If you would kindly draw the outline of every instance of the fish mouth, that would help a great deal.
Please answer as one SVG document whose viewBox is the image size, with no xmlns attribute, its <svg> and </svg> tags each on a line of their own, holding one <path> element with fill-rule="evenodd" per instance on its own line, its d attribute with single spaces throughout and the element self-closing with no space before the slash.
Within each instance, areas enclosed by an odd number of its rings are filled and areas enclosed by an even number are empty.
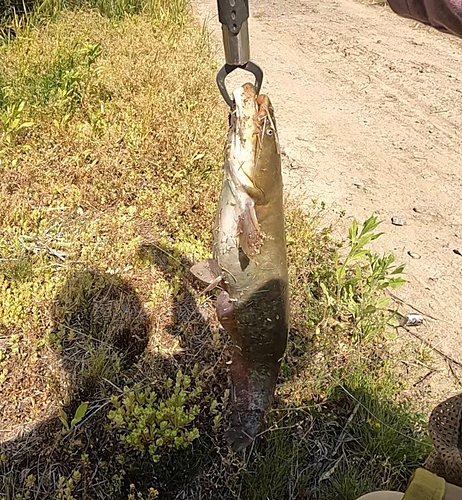
<svg viewBox="0 0 462 500">
<path fill-rule="evenodd" d="M 239 139 L 241 147 L 248 149 L 255 149 L 256 139 L 256 134 L 255 121 L 258 111 L 256 90 L 253 85 L 248 83 L 238 88 L 233 92 L 235 106 L 230 116 L 231 124 L 231 128 Z"/>
<path fill-rule="evenodd" d="M 233 93 L 235 107 L 231 114 L 231 126 L 239 136 L 243 144 L 250 140 L 255 150 L 261 145 L 261 141 L 265 126 L 266 120 L 268 115 L 267 96 L 257 94 L 255 86 L 249 83 L 247 83 L 242 86 L 237 88 Z"/>
<path fill-rule="evenodd" d="M 242 173 L 244 173 L 252 184 L 255 174 L 262 147 L 264 134 L 266 129 L 268 114 L 267 95 L 257 95 L 255 86 L 249 83 L 247 83 L 242 86 L 237 88 L 233 93 L 235 106 L 230 116 L 230 128 L 231 132 L 234 136 L 234 149 L 242 159 L 240 167 Z"/>
</svg>

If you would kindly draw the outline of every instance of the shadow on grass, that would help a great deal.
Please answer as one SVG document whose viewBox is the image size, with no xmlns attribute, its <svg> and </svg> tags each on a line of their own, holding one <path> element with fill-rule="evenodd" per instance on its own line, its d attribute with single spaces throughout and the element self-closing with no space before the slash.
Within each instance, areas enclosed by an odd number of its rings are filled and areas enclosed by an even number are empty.
<svg viewBox="0 0 462 500">
<path fill-rule="evenodd" d="M 183 255 L 179 255 L 171 248 L 160 245 L 145 243 L 139 249 L 140 258 L 153 264 L 166 280 L 173 281 L 179 278 L 180 286 L 173 300 L 171 318 L 166 329 L 169 335 L 178 341 L 179 349 L 171 356 L 153 355 L 149 353 L 144 360 L 152 373 L 174 379 L 178 370 L 192 377 L 198 366 L 200 383 L 203 388 L 203 410 L 195 422 L 200 431 L 200 438 L 188 449 L 173 453 L 167 459 L 156 466 L 157 483 L 162 498 L 168 499 L 193 498 L 205 498 L 209 495 L 217 500 L 235 498 L 228 494 L 226 486 L 227 480 L 216 482 L 216 469 L 221 469 L 223 459 L 231 463 L 222 435 L 228 424 L 229 414 L 224 395 L 230 384 L 226 362 L 229 358 L 227 353 L 229 340 L 224 332 L 218 334 L 218 325 L 215 313 L 214 299 L 197 302 L 196 298 L 204 287 L 189 271 L 194 263 Z M 213 417 L 208 410 L 212 402 L 218 403 L 223 420 L 222 427 L 218 433 L 213 428 Z M 215 474 L 210 473 L 214 469 Z"/>
<path fill-rule="evenodd" d="M 180 289 L 173 302 L 173 309 L 166 331 L 180 343 L 179 352 L 171 356 L 158 354 L 146 349 L 153 334 L 152 321 L 133 287 L 117 276 L 84 270 L 71 275 L 55 298 L 51 313 L 54 327 L 48 344 L 60 355 L 60 376 L 67 380 L 58 382 L 61 392 L 59 396 L 64 403 L 62 409 L 25 434 L 0 445 L 0 499 L 34 498 L 126 499 L 136 484 L 136 491 L 148 495 L 149 486 L 157 488 L 163 493 L 162 498 L 174 498 L 184 490 L 193 476 L 207 489 L 213 485 L 211 477 L 200 478 L 200 470 L 211 467 L 216 451 L 216 439 L 212 434 L 212 423 L 207 414 L 199 414 L 197 423 L 202 436 L 187 450 L 169 453 L 167 459 L 155 465 L 148 456 L 126 448 L 109 424 L 108 411 L 112 408 L 111 395 L 123 396 L 126 387 L 151 386 L 156 390 L 169 377 L 174 379 L 178 369 L 190 376 L 196 365 L 201 365 L 201 383 L 206 385 L 207 401 L 220 400 L 228 383 L 223 344 L 218 350 L 214 348 L 213 333 L 209 323 L 212 307 L 200 308 L 196 303 L 188 274 L 191 263 L 183 258 L 176 259 L 173 266 L 169 257 L 170 249 L 146 245 L 139 252 L 148 255 L 154 266 L 168 280 L 179 275 Z M 82 421 L 68 430 L 79 406 L 86 401 L 90 403 Z"/>
<path fill-rule="evenodd" d="M 159 489 L 161 499 L 259 500 L 274 499 L 353 500 L 365 492 L 381 489 L 403 488 L 413 470 L 422 463 L 428 450 L 423 422 L 404 406 L 356 384 L 333 387 L 320 403 L 307 402 L 303 408 L 296 408 L 281 399 L 276 400 L 266 428 L 252 447 L 242 455 L 235 455 L 225 445 L 221 437 L 228 424 L 228 408 L 223 395 L 229 384 L 226 362 L 227 338 L 217 339 L 217 327 L 212 303 L 198 303 L 193 292 L 194 282 L 189 272 L 192 263 L 182 256 L 173 256 L 171 249 L 155 245 L 144 245 L 140 250 L 140 256 L 151 263 L 167 280 L 179 279 L 179 290 L 174 299 L 167 329 L 170 335 L 178 340 L 180 349 L 169 357 L 146 350 L 153 332 L 151 322 L 138 295 L 132 286 L 115 276 L 87 271 L 78 272 L 69 278 L 56 298 L 52 313 L 55 327 L 51 343 L 61 354 L 63 367 L 70 379 L 64 407 L 68 424 L 82 401 L 90 401 L 84 420 L 71 432 L 66 432 L 58 414 L 42 423 L 26 435 L 2 445 L 0 465 L 0 493 L 6 498 L 127 499 L 129 494 L 142 493 L 141 499 L 149 499 L 149 487 Z M 195 365 L 199 365 L 204 401 L 196 423 L 201 435 L 187 450 L 170 453 L 158 463 L 122 444 L 107 421 L 111 394 L 122 395 L 124 386 L 155 385 L 169 377 L 174 378 L 177 370 L 192 376 Z M 214 415 L 208 410 L 214 400 L 222 410 L 223 424 L 217 428 L 213 425 Z M 294 357 L 281 377 L 285 383 L 299 375 Z"/>
<path fill-rule="evenodd" d="M 142 303 L 131 286 L 117 277 L 85 270 L 71 275 L 55 298 L 51 313 L 54 327 L 48 344 L 59 353 L 62 367 L 56 367 L 57 376 L 61 378 L 57 383 L 50 379 L 50 384 L 55 385 L 64 404 L 61 415 L 56 414 L 38 425 L 25 435 L 3 443 L 0 450 L 2 454 L 0 491 L 4 498 L 60 498 L 66 486 L 60 478 L 68 480 L 80 465 L 82 454 L 90 454 L 97 448 L 101 462 L 110 457 L 111 447 L 104 446 L 107 439 L 101 417 L 106 415 L 107 397 L 119 381 L 121 373 L 133 370 L 148 341 L 149 322 Z M 71 422 L 79 405 L 84 400 L 90 403 L 81 426 L 67 433 L 66 428 Z M 62 393 L 63 386 L 67 389 Z"/>
</svg>

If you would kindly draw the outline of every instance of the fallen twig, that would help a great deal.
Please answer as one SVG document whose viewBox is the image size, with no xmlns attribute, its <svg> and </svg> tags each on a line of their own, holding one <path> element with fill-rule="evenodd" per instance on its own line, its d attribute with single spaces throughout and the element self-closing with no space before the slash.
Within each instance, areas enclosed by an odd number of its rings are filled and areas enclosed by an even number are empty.
<svg viewBox="0 0 462 500">
<path fill-rule="evenodd" d="M 441 318 L 438 318 L 424 312 L 413 305 L 405 301 L 389 291 L 387 291 L 388 295 L 389 295 L 397 302 L 402 305 L 406 305 L 406 306 L 411 308 L 422 315 L 427 317 L 436 321 L 443 321 L 449 323 L 449 322 Z"/>
<path fill-rule="evenodd" d="M 428 373 L 423 376 L 420 377 L 413 385 L 413 387 L 415 387 L 426 380 L 428 378 L 436 372 L 436 370 L 430 370 Z"/>
</svg>

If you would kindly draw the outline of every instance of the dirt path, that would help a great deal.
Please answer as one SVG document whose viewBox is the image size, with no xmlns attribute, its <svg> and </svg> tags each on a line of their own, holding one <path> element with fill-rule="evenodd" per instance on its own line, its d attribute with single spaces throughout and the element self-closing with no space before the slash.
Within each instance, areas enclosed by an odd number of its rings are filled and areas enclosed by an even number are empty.
<svg viewBox="0 0 462 500">
<path fill-rule="evenodd" d="M 314 198 L 326 203 L 334 219 L 344 210 L 343 225 L 348 225 L 352 216 L 362 220 L 375 211 L 384 222 L 381 228 L 386 234 L 377 241 L 379 250 L 396 253 L 398 262 L 406 262 L 406 274 L 409 284 L 398 292 L 399 297 L 415 308 L 404 306 L 402 312 L 410 312 L 416 308 L 437 319 L 426 318 L 425 325 L 413 330 L 420 336 L 462 364 L 462 257 L 453 251 L 462 249 L 462 212 L 461 201 L 462 175 L 462 41 L 397 16 L 385 7 L 366 5 L 350 0 L 328 2 L 317 0 L 252 0 L 250 26 L 253 59 L 265 70 L 264 91 L 270 95 L 276 110 L 280 137 L 285 156 L 285 183 L 287 192 L 305 204 Z M 459 366 L 434 353 L 432 360 L 410 375 L 412 384 L 429 405 L 461 388 L 457 381 Z M 216 0 L 195 0 L 193 4 L 217 41 L 222 40 L 216 13 Z M 391 225 L 391 216 L 402 216 L 406 223 L 403 227 Z M 217 59 L 223 61 L 221 45 L 218 45 Z M 418 254 L 421 258 L 412 258 L 408 253 Z"/>
</svg>

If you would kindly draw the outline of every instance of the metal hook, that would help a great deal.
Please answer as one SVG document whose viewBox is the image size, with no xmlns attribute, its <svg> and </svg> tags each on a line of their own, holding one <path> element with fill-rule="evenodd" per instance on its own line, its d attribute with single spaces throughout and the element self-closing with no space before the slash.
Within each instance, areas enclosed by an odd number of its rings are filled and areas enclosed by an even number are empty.
<svg viewBox="0 0 462 500">
<path fill-rule="evenodd" d="M 250 61 L 243 65 L 231 65 L 225 64 L 220 70 L 217 75 L 216 80 L 221 94 L 226 102 L 231 108 L 234 107 L 234 101 L 226 89 L 225 80 L 228 75 L 235 70 L 239 68 L 252 73 L 255 77 L 255 85 L 257 96 L 259 93 L 262 85 L 263 79 L 263 72 L 261 68 L 256 64 Z"/>
</svg>

